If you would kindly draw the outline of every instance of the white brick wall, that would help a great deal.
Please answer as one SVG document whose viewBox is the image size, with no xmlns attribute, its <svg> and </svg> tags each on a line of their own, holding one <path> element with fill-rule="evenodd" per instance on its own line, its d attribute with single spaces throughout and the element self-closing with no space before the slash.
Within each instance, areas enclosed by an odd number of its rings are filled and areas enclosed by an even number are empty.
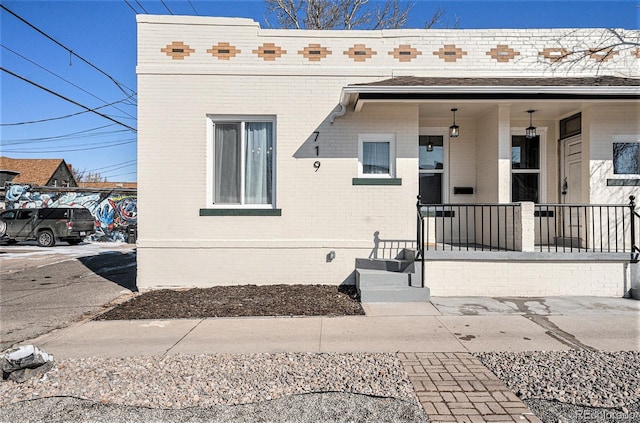
<svg viewBox="0 0 640 423">
<path fill-rule="evenodd" d="M 415 200 L 418 190 L 418 133 L 425 128 L 448 128 L 451 120 L 423 113 L 418 103 L 367 104 L 357 113 L 351 108 L 331 125 L 328 119 L 337 108 L 341 89 L 349 84 L 377 81 L 396 75 L 437 76 L 510 76 L 592 75 L 593 70 L 552 66 L 538 54 L 544 47 L 556 47 L 565 30 L 419 30 L 351 32 L 264 30 L 251 20 L 168 16 L 138 16 L 138 133 L 139 193 L 138 283 L 141 288 L 164 286 L 200 286 L 239 283 L 340 283 L 352 279 L 355 258 L 368 256 L 373 248 L 375 231 L 381 239 L 413 240 L 415 236 Z M 207 147 L 207 115 L 268 115 L 276 117 L 276 204 L 283 216 L 266 217 L 198 216 L 207 205 L 207 172 L 211 165 Z M 510 126 L 523 126 L 523 116 L 514 116 L 509 105 L 503 105 L 501 126 L 497 107 L 477 117 L 460 117 L 461 136 L 449 145 L 449 202 L 492 202 L 509 197 L 509 147 L 503 141 L 501 151 L 496 140 Z M 402 186 L 354 186 L 351 179 L 358 176 L 358 136 L 366 132 L 396 135 L 396 176 L 402 179 Z M 601 66 L 604 73 L 637 75 L 637 57 L 621 55 Z M 332 53 L 318 62 L 311 62 L 297 52 L 313 42 L 328 48 Z M 468 52 L 460 60 L 449 64 L 432 53 L 450 43 Z M 521 53 L 508 63 L 499 63 L 485 53 L 502 43 Z M 220 60 L 205 51 L 220 42 L 228 42 L 241 52 L 229 60 Z M 387 53 L 403 43 L 423 52 L 415 60 L 402 63 Z M 175 60 L 159 50 L 178 40 L 196 51 L 181 60 Z M 361 64 L 343 53 L 355 44 L 364 44 L 378 53 Z M 549 180 L 556 182 L 555 128 L 549 130 L 547 157 Z M 287 52 L 273 61 L 265 61 L 253 52 L 264 43 L 273 43 Z M 566 43 L 597 42 L 599 35 L 591 30 L 578 30 Z M 475 195 L 452 195 L 454 186 L 474 186 Z M 336 251 L 336 260 L 326 262 L 328 251 Z M 591 129 L 601 125 L 594 111 Z M 548 193 L 555 195 L 556 185 L 547 184 Z M 312 132 L 319 131 L 318 141 L 313 143 Z M 555 120 L 537 123 L 553 127 Z M 316 173 L 313 165 L 316 160 L 322 164 Z M 614 111 L 606 118 L 615 121 Z"/>
<path fill-rule="evenodd" d="M 429 287 L 432 296 L 558 296 L 571 295 L 576 296 L 585 295 L 611 297 L 622 297 L 625 292 L 625 269 L 623 263 L 601 263 L 577 262 L 573 263 L 551 262 L 520 262 L 436 261 L 428 260 L 425 266 L 425 285 Z"/>
</svg>

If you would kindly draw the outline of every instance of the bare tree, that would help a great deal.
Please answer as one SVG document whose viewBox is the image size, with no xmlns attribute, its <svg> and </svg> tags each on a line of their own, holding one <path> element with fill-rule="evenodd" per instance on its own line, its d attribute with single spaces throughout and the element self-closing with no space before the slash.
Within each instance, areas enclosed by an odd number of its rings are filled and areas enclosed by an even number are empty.
<svg viewBox="0 0 640 423">
<path fill-rule="evenodd" d="M 277 22 L 275 26 L 288 29 L 395 29 L 404 27 L 408 21 L 409 15 L 415 3 L 410 0 L 389 0 L 373 2 L 369 0 L 265 0 L 267 12 L 265 19 L 268 26 L 271 26 L 267 16 L 274 16 Z M 426 29 L 441 25 L 445 10 L 438 7 L 431 18 L 425 24 Z"/>
<path fill-rule="evenodd" d="M 632 56 L 640 57 L 640 31 L 634 30 L 610 29 L 594 29 L 586 34 L 580 29 L 569 31 L 556 40 L 556 48 L 551 48 L 541 54 L 549 65 L 555 69 L 568 71 L 576 69 L 590 71 L 598 75 L 605 68 L 608 61 L 615 58 L 623 60 Z M 637 70 L 629 69 L 629 75 L 637 74 Z"/>
<path fill-rule="evenodd" d="M 89 172 L 85 170 L 80 170 L 74 167 L 71 170 L 73 176 L 75 180 L 78 184 L 82 182 L 107 182 L 107 177 L 102 176 L 99 172 Z"/>
</svg>

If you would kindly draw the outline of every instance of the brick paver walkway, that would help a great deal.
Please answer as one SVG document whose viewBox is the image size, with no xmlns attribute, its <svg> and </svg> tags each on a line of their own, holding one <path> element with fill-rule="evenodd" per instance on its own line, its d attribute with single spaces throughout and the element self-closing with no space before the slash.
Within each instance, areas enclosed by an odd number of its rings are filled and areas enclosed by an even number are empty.
<svg viewBox="0 0 640 423">
<path fill-rule="evenodd" d="M 521 423 L 530 422 L 542 423 L 513 392 L 477 359 L 469 353 L 399 353 L 398 355 L 410 378 L 422 406 L 432 422 L 517 422 Z"/>
</svg>

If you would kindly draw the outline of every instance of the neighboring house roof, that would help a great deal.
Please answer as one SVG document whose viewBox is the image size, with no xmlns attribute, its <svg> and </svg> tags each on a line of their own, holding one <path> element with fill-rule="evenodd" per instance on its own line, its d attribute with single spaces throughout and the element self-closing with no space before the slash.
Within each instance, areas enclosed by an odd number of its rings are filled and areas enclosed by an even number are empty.
<svg viewBox="0 0 640 423">
<path fill-rule="evenodd" d="M 0 169 L 7 171 L 20 172 L 11 182 L 16 183 L 38 185 L 44 186 L 48 184 L 53 176 L 62 164 L 68 169 L 67 165 L 63 159 L 16 159 L 5 157 L 0 157 Z M 71 172 L 69 172 L 72 178 Z"/>
<path fill-rule="evenodd" d="M 96 188 L 100 189 L 107 188 L 120 188 L 133 189 L 137 189 L 137 182 L 81 182 L 77 185 L 82 188 Z"/>
</svg>

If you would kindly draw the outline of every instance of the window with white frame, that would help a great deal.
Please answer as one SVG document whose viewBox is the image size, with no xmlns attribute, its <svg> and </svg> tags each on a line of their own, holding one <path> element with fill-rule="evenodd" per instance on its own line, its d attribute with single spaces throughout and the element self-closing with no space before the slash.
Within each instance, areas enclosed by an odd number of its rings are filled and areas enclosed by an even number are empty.
<svg viewBox="0 0 640 423">
<path fill-rule="evenodd" d="M 530 201 L 536 203 L 540 201 L 541 177 L 541 168 L 540 164 L 541 150 L 541 143 L 539 134 L 531 139 L 523 135 L 512 135 L 511 160 L 512 178 L 511 183 L 512 190 L 511 201 L 513 202 Z"/>
<path fill-rule="evenodd" d="M 210 144 L 211 160 L 209 173 L 211 181 L 211 202 L 217 206 L 240 206 L 249 205 L 253 207 L 272 207 L 274 202 L 275 126 L 275 117 L 219 117 L 215 116 L 210 118 L 211 140 Z"/>
<path fill-rule="evenodd" d="M 395 178 L 395 135 L 391 134 L 361 134 L 359 137 L 359 177 L 384 178 Z"/>
<path fill-rule="evenodd" d="M 640 143 L 636 142 L 613 142 L 613 160 L 614 174 L 632 174 L 636 175 L 640 174 Z"/>
</svg>

